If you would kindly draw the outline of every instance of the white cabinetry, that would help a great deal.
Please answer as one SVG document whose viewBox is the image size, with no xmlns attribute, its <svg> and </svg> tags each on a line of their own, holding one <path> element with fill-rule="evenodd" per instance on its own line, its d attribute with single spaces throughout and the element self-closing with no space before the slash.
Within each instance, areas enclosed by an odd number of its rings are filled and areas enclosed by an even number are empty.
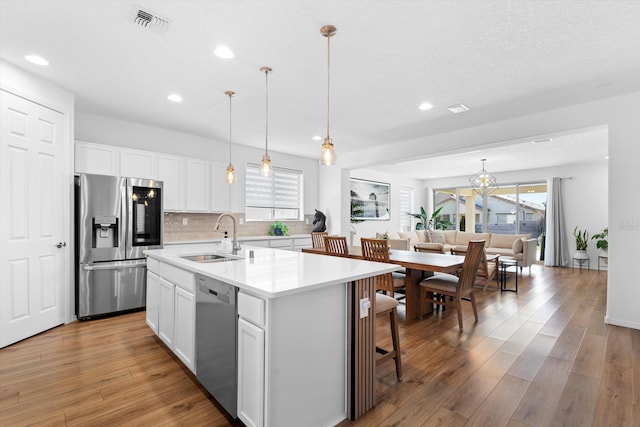
<svg viewBox="0 0 640 427">
<path fill-rule="evenodd" d="M 231 185 L 226 182 L 225 179 L 226 165 L 217 163 L 211 163 L 211 191 L 210 208 L 212 212 L 223 212 L 230 211 L 230 193 Z"/>
<path fill-rule="evenodd" d="M 185 211 L 208 212 L 210 207 L 210 162 L 203 161 L 195 159 L 186 159 L 186 169 L 185 192 L 186 196 L 185 205 Z"/>
<path fill-rule="evenodd" d="M 161 278 L 160 280 L 159 307 L 158 335 L 165 343 L 169 348 L 173 349 L 174 334 L 175 328 L 175 285 Z"/>
<path fill-rule="evenodd" d="M 151 271 L 147 271 L 146 307 L 146 324 L 158 335 L 159 306 L 160 280 L 159 276 Z"/>
<path fill-rule="evenodd" d="M 183 210 L 184 202 L 183 195 L 184 177 L 183 158 L 164 154 L 158 155 L 158 179 L 163 181 L 164 202 L 164 211 L 178 211 Z"/>
<path fill-rule="evenodd" d="M 238 400 L 237 415 L 247 426 L 258 427 L 264 426 L 264 407 L 265 397 L 264 392 L 265 370 L 265 332 L 263 328 L 265 324 L 266 302 L 262 299 L 241 291 L 238 294 Z"/>
<path fill-rule="evenodd" d="M 81 141 L 75 141 L 75 162 L 74 169 L 76 173 L 83 173 L 118 176 L 118 148 L 114 146 L 90 143 Z"/>
<path fill-rule="evenodd" d="M 139 150 L 124 148 L 120 148 L 120 164 L 119 175 L 125 177 L 131 177 L 147 179 L 158 179 L 157 166 L 157 153 Z"/>
<path fill-rule="evenodd" d="M 230 187 L 224 180 L 225 165 L 200 159 L 86 142 L 75 141 L 75 172 L 138 178 L 157 179 L 163 181 L 163 206 L 165 211 L 212 212 L 222 212 L 230 210 Z"/>
<path fill-rule="evenodd" d="M 238 403 L 237 416 L 248 426 L 255 427 L 264 426 L 264 405 L 264 346 L 265 335 L 264 330 L 250 323 L 243 318 L 239 318 L 238 323 Z"/>
<path fill-rule="evenodd" d="M 196 373 L 195 358 L 195 280 L 194 273 L 148 258 L 146 322 L 149 326 L 192 372 Z"/>
<path fill-rule="evenodd" d="M 175 326 L 176 334 L 174 340 L 174 351 L 179 358 L 188 366 L 191 371 L 195 371 L 195 294 L 176 285 L 175 292 Z"/>
</svg>

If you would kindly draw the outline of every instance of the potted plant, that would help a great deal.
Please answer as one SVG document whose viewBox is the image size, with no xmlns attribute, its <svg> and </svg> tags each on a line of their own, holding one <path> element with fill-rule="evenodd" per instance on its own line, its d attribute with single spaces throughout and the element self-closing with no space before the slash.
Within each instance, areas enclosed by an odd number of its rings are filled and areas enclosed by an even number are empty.
<svg viewBox="0 0 640 427">
<path fill-rule="evenodd" d="M 575 238 L 576 244 L 576 251 L 574 255 L 574 258 L 582 260 L 588 259 L 587 251 L 588 243 L 588 234 L 587 230 L 579 230 L 577 226 L 574 229 L 573 234 Z"/>
<path fill-rule="evenodd" d="M 270 228 L 268 234 L 274 236 L 272 235 L 279 236 L 288 236 L 288 229 L 287 225 L 282 222 L 278 221 L 274 221 L 270 226 Z"/>
<path fill-rule="evenodd" d="M 450 222 L 438 219 L 439 214 L 443 207 L 441 207 L 434 211 L 430 217 L 427 214 L 424 208 L 422 206 L 420 209 L 420 213 L 407 213 L 418 220 L 418 223 L 416 225 L 416 230 L 425 230 L 429 229 L 442 230 L 446 230 L 451 224 Z"/>
<path fill-rule="evenodd" d="M 608 227 L 605 227 L 602 232 L 596 234 L 591 237 L 592 240 L 596 240 L 596 246 L 599 250 L 601 256 L 608 258 Z"/>
</svg>

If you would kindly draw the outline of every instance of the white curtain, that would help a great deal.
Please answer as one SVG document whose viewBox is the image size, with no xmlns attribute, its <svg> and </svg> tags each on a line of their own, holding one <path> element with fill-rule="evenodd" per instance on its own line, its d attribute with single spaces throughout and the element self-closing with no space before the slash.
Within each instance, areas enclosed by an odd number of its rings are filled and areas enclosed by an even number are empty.
<svg viewBox="0 0 640 427">
<path fill-rule="evenodd" d="M 544 264 L 548 266 L 566 266 L 570 264 L 570 259 L 565 222 L 562 185 L 562 178 L 552 178 L 548 180 L 547 186 L 546 231 L 545 259 Z"/>
</svg>

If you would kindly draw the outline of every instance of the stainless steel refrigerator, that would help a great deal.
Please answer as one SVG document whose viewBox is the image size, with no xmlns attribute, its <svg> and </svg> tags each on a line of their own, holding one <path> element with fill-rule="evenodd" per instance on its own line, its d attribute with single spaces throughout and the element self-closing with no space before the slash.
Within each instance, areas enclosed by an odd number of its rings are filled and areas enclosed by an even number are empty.
<svg viewBox="0 0 640 427">
<path fill-rule="evenodd" d="M 79 319 L 84 319 L 146 307 L 146 260 L 143 250 L 163 247 L 163 231 L 162 182 L 148 179 L 130 178 L 84 174 L 75 177 L 76 271 L 76 314 Z"/>
</svg>

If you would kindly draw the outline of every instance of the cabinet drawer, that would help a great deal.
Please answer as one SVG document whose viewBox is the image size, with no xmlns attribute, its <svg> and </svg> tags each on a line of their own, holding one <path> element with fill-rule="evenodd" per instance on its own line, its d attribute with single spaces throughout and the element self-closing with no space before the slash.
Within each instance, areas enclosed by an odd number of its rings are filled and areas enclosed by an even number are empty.
<svg viewBox="0 0 640 427">
<path fill-rule="evenodd" d="M 158 260 L 151 258 L 147 258 L 147 270 L 157 274 L 159 274 L 159 264 L 160 264 Z"/>
<path fill-rule="evenodd" d="M 165 263 L 160 263 L 159 270 L 159 276 L 185 289 L 195 293 L 195 278 L 193 273 L 181 269 Z"/>
<path fill-rule="evenodd" d="M 291 249 L 292 245 L 292 239 L 276 238 L 272 239 L 274 240 L 270 240 L 270 247 L 277 248 L 282 248 Z"/>
<path fill-rule="evenodd" d="M 238 315 L 250 321 L 259 326 L 264 327 L 265 323 L 265 301 L 262 299 L 239 291 L 238 296 Z"/>
</svg>

